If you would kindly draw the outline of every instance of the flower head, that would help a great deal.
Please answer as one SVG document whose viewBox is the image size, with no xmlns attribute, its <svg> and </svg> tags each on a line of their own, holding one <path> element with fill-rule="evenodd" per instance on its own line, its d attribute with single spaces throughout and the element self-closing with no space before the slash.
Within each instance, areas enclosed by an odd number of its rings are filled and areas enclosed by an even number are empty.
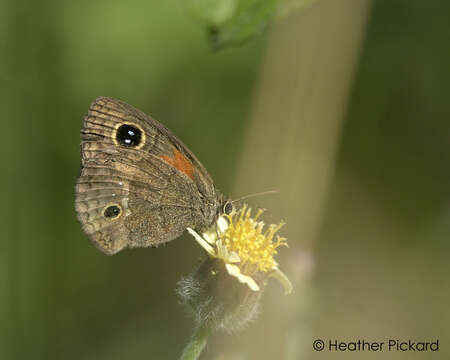
<svg viewBox="0 0 450 360">
<path fill-rule="evenodd" d="M 234 277 L 254 291 L 260 291 L 260 285 L 257 281 L 269 275 L 280 281 L 287 293 L 292 292 L 292 286 L 289 280 L 279 269 L 274 257 L 279 246 L 287 246 L 286 239 L 274 234 L 285 224 L 271 224 L 264 230 L 264 223 L 258 220 L 263 211 L 259 209 L 255 217 L 250 216 L 252 211 L 246 204 L 241 209 L 229 215 L 223 215 L 219 217 L 216 223 L 201 236 L 191 228 L 186 229 L 207 252 L 211 258 L 222 260 L 229 275 Z"/>
</svg>

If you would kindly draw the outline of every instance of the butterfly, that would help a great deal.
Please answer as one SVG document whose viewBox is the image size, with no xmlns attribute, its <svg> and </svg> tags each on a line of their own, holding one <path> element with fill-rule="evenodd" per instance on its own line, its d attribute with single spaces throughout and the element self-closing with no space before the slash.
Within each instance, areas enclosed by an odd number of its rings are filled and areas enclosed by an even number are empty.
<svg viewBox="0 0 450 360">
<path fill-rule="evenodd" d="M 76 185 L 75 209 L 83 229 L 89 236 L 96 247 L 106 254 L 112 255 L 127 247 L 155 247 L 179 237 L 188 226 L 200 232 L 210 228 L 221 214 L 233 212 L 233 202 L 227 199 L 217 190 L 211 177 L 205 168 L 190 150 L 172 133 L 158 121 L 122 101 L 106 97 L 99 97 L 91 105 L 85 118 L 81 134 L 81 172 Z"/>
</svg>

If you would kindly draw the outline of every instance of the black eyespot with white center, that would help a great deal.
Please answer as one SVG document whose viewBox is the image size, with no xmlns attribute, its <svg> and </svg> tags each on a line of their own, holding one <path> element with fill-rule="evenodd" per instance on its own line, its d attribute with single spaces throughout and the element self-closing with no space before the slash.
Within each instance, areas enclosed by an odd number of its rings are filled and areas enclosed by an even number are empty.
<svg viewBox="0 0 450 360">
<path fill-rule="evenodd" d="M 108 205 L 104 210 L 103 214 L 105 218 L 110 219 L 117 218 L 121 213 L 121 209 L 119 206 L 115 205 Z"/>
<path fill-rule="evenodd" d="M 223 212 L 228 215 L 232 213 L 233 209 L 233 206 L 232 202 L 228 201 L 224 204 L 223 208 Z"/>
<path fill-rule="evenodd" d="M 141 144 L 142 138 L 142 131 L 137 127 L 129 124 L 125 124 L 120 126 L 117 130 L 116 135 L 116 140 L 118 144 L 129 147 L 137 147 Z"/>
</svg>

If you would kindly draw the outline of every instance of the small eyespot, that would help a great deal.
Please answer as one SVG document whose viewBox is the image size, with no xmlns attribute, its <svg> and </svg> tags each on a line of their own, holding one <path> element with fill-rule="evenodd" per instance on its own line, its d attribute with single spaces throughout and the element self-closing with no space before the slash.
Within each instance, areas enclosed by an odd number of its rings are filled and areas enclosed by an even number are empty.
<svg viewBox="0 0 450 360">
<path fill-rule="evenodd" d="M 118 217 L 121 213 L 122 212 L 121 207 L 120 207 L 117 205 L 109 205 L 104 209 L 103 214 L 105 218 L 110 219 Z"/>
<path fill-rule="evenodd" d="M 143 140 L 143 134 L 141 129 L 131 124 L 123 124 L 117 128 L 115 136 L 117 143 L 123 146 L 130 147 L 139 147 Z"/>
<path fill-rule="evenodd" d="M 223 212 L 228 215 L 232 213 L 233 209 L 233 205 L 231 201 L 227 201 L 223 207 Z"/>
</svg>

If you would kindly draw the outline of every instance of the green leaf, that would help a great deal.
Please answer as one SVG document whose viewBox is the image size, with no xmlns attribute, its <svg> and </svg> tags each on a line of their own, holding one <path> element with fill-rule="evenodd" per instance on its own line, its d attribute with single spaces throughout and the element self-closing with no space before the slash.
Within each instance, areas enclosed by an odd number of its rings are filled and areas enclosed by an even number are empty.
<svg viewBox="0 0 450 360">
<path fill-rule="evenodd" d="M 227 46 L 241 44 L 255 36 L 261 34 L 275 16 L 278 0 L 190 0 L 189 9 L 194 18 L 201 22 L 207 29 L 212 47 L 217 50 Z"/>
<path fill-rule="evenodd" d="M 193 18 L 194 18 L 201 23 L 207 26 L 220 26 L 224 24 L 234 13 L 237 7 L 239 0 L 190 0 L 188 3 L 188 10 Z"/>
</svg>

